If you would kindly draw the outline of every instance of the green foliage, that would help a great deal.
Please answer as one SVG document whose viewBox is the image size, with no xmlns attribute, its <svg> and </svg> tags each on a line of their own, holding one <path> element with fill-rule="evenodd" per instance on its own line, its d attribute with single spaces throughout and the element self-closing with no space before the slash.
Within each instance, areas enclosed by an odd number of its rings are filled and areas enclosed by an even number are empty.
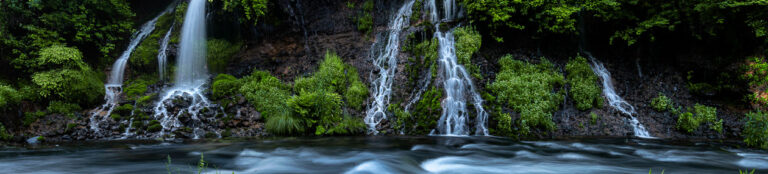
<svg viewBox="0 0 768 174">
<path fill-rule="evenodd" d="M 651 102 L 651 105 L 656 111 L 661 112 L 662 112 L 673 109 L 673 104 L 670 98 L 666 97 L 664 94 L 660 93 L 659 93 L 657 97 L 653 98 Z"/>
<path fill-rule="evenodd" d="M 76 104 L 71 103 L 67 103 L 60 101 L 50 101 L 48 106 L 47 109 L 50 113 L 56 113 L 66 115 L 71 118 L 75 117 L 73 113 L 82 110 L 80 106 Z"/>
<path fill-rule="evenodd" d="M 321 135 L 325 133 L 326 128 L 332 127 L 342 119 L 341 104 L 341 96 L 335 93 L 318 90 L 320 91 L 304 92 L 297 96 L 294 96 L 287 101 L 289 107 L 291 107 L 296 115 L 301 117 L 309 122 L 314 127 L 316 127 L 315 132 L 316 135 Z"/>
<path fill-rule="evenodd" d="M 130 84 L 125 87 L 124 92 L 126 97 L 130 98 L 139 97 L 145 94 L 148 89 L 148 86 L 157 83 L 158 80 L 153 76 L 145 75 L 130 81 L 126 84 Z"/>
<path fill-rule="evenodd" d="M 408 112 L 406 111 L 401 108 L 400 104 L 390 104 L 387 110 L 392 113 L 395 117 L 395 124 L 393 127 L 395 130 L 404 131 L 403 129 L 406 128 L 406 124 L 407 126 L 410 121 L 411 123 L 412 115 Z"/>
<path fill-rule="evenodd" d="M 91 70 L 82 60 L 81 54 L 77 49 L 55 45 L 56 46 L 47 47 L 41 50 L 41 56 L 37 59 L 34 67 L 44 69 L 51 69 L 51 70 L 35 72 L 32 76 L 32 81 L 38 88 L 38 93 L 42 98 L 55 99 L 70 103 L 77 103 L 82 106 L 86 106 L 95 102 L 104 95 L 103 84 L 97 77 L 96 73 Z"/>
<path fill-rule="evenodd" d="M 116 113 L 112 113 L 110 116 L 111 119 L 117 121 L 118 121 L 122 119 L 122 116 L 121 115 Z"/>
<path fill-rule="evenodd" d="M 159 121 L 155 120 L 153 120 L 149 122 L 149 125 L 147 129 L 148 132 L 156 132 L 162 130 L 163 128 Z"/>
<path fill-rule="evenodd" d="M 40 118 L 44 117 L 47 113 L 42 111 L 38 111 L 36 112 L 28 112 L 24 113 L 23 124 L 24 126 L 28 126 L 36 121 Z"/>
<path fill-rule="evenodd" d="M 240 19 L 239 19 L 241 23 L 247 23 L 245 22 L 251 23 L 254 25 L 258 24 L 258 19 L 263 16 L 268 12 L 268 0 L 221 0 L 224 4 L 223 9 L 230 12 L 233 12 L 240 15 Z M 208 1 L 214 1 L 210 0 Z"/>
<path fill-rule="evenodd" d="M 239 91 L 240 91 L 250 103 L 254 105 L 254 108 L 258 111 L 269 121 L 270 117 L 280 115 L 290 115 L 290 110 L 286 104 L 287 101 L 290 97 L 290 87 L 284 84 L 277 78 L 264 71 L 254 71 L 251 75 L 241 79 L 243 84 Z M 266 129 L 270 129 L 268 124 Z"/>
<path fill-rule="evenodd" d="M 13 135 L 8 132 L 2 123 L 0 123 L 0 140 L 4 141 L 8 141 L 13 138 Z"/>
<path fill-rule="evenodd" d="M 551 131 L 555 129 L 555 125 L 552 119 L 552 112 L 556 111 L 559 105 L 563 100 L 563 94 L 560 92 L 553 92 L 558 87 L 563 85 L 564 81 L 563 75 L 559 73 L 552 63 L 543 58 L 539 64 L 533 64 L 513 59 L 508 55 L 500 58 L 501 71 L 497 74 L 496 79 L 488 88 L 495 94 L 500 103 L 505 103 L 509 107 L 520 114 L 522 118 L 518 121 L 520 133 L 529 134 L 531 127 L 541 127 Z"/>
<path fill-rule="evenodd" d="M 570 86 L 569 94 L 576 104 L 577 109 L 582 110 L 586 110 L 595 107 L 602 107 L 603 99 L 601 95 L 601 90 L 598 84 L 598 78 L 591 69 L 585 58 L 578 55 L 576 58 L 569 61 L 566 65 L 567 81 Z"/>
<path fill-rule="evenodd" d="M 503 113 L 499 114 L 494 114 L 496 118 L 497 122 L 496 131 L 500 136 L 511 136 L 513 135 L 512 126 L 512 120 L 511 116 L 507 113 Z"/>
<path fill-rule="evenodd" d="M 173 18 L 173 14 L 167 13 L 158 18 L 157 22 L 155 24 L 155 29 L 144 39 L 141 42 L 135 49 L 128 60 L 131 68 L 135 70 L 139 73 L 154 72 L 153 70 L 157 69 L 157 57 L 159 53 L 160 46 L 160 42 L 164 37 L 167 32 L 171 27 Z"/>
<path fill-rule="evenodd" d="M 222 99 L 228 96 L 232 96 L 238 93 L 240 89 L 243 85 L 242 81 L 231 75 L 227 74 L 218 74 L 214 79 L 212 86 L 212 91 L 213 99 Z"/>
<path fill-rule="evenodd" d="M 421 42 L 417 44 L 413 43 L 406 45 L 404 51 L 409 51 L 414 58 L 409 58 L 409 64 L 406 64 L 405 70 L 408 75 L 408 80 L 407 87 L 415 87 L 416 83 L 420 79 L 420 75 L 422 71 L 435 67 L 438 54 L 437 52 L 439 44 L 436 38 L 435 39 L 427 40 Z M 436 77 L 436 72 L 432 74 Z"/>
<path fill-rule="evenodd" d="M 747 81 L 750 88 L 751 93 L 747 96 L 752 103 L 760 105 L 762 107 L 768 106 L 768 92 L 766 92 L 765 87 L 768 83 L 768 63 L 764 57 L 752 57 L 747 59 L 747 64 L 743 68 L 744 73 L 741 78 Z"/>
<path fill-rule="evenodd" d="M 482 41 L 481 35 L 474 27 L 470 26 L 461 27 L 454 29 L 453 33 L 456 40 L 455 43 L 455 53 L 457 57 L 457 63 L 461 64 L 466 67 L 469 73 L 476 78 L 481 79 L 479 67 L 471 62 L 472 55 L 480 49 Z"/>
<path fill-rule="evenodd" d="M 134 109 L 133 105 L 129 104 L 124 104 L 115 108 L 113 112 L 114 113 L 122 115 L 131 115 L 131 113 Z"/>
<path fill-rule="evenodd" d="M 599 119 L 599 116 L 593 112 L 591 112 L 590 115 L 591 122 L 589 122 L 593 125 L 595 125 L 596 124 L 598 119 Z"/>
<path fill-rule="evenodd" d="M 10 106 L 14 105 L 21 101 L 22 97 L 17 90 L 10 86 L 0 84 L 0 111 L 6 110 L 11 108 Z"/>
<path fill-rule="evenodd" d="M 430 130 L 435 128 L 442 111 L 441 103 L 443 98 L 443 94 L 441 89 L 435 88 L 434 86 L 422 94 L 422 98 L 416 103 L 411 114 L 415 120 L 407 123 L 407 128 L 411 128 L 413 133 L 419 135 L 424 135 L 428 134 Z"/>
<path fill-rule="evenodd" d="M 107 63 L 113 52 L 116 48 L 116 44 L 128 37 L 132 31 L 134 14 L 125 0 L 50 0 L 42 1 L 8 0 L 1 3 L 0 9 L 4 14 L 0 30 L 0 49 L 1 59 L 12 62 L 13 67 L 18 70 L 23 70 L 36 64 L 29 58 L 36 58 L 41 48 L 62 44 L 71 45 L 84 50 L 87 56 L 92 58 L 87 62 L 96 62 Z"/>
<path fill-rule="evenodd" d="M 362 10 L 359 14 L 355 19 L 355 21 L 357 25 L 357 29 L 367 35 L 368 34 L 372 31 L 373 27 L 373 9 L 374 7 L 373 0 L 366 0 L 362 5 Z"/>
<path fill-rule="evenodd" d="M 768 149 L 768 113 L 763 112 L 758 110 L 759 111 L 755 111 L 747 113 L 745 117 L 745 121 L 744 128 L 742 134 L 744 138 L 744 142 L 749 146 L 761 148 Z"/>
<path fill-rule="evenodd" d="M 739 170 L 739 174 L 754 174 L 756 169 L 754 169 L 751 171 L 750 171 L 747 169 L 743 171 L 740 169 Z"/>
<path fill-rule="evenodd" d="M 224 72 L 226 67 L 228 63 L 230 63 L 234 55 L 239 51 L 243 44 L 242 42 L 238 42 L 233 44 L 225 40 L 217 39 L 209 39 L 207 42 L 207 63 L 209 69 L 213 72 Z"/>
<path fill-rule="evenodd" d="M 716 108 L 712 107 L 704 106 L 705 105 L 696 104 L 693 109 L 693 113 L 689 112 L 685 112 L 679 115 L 677 124 L 677 128 L 685 131 L 691 133 L 697 130 L 701 123 L 708 123 L 710 128 L 711 129 L 716 131 L 722 134 L 722 125 L 723 119 L 717 120 L 716 113 Z"/>
<path fill-rule="evenodd" d="M 302 122 L 302 119 L 295 118 L 295 117 L 289 114 L 282 114 L 280 115 L 272 115 L 266 122 L 266 130 L 272 134 L 281 135 L 286 135 L 299 134 L 305 132 L 305 123 Z"/>
<path fill-rule="evenodd" d="M 361 82 L 359 81 L 355 81 L 350 84 L 350 85 L 348 89 L 347 88 L 344 94 L 344 98 L 348 106 L 354 109 L 358 110 L 362 109 L 363 103 L 368 96 L 369 92 L 367 86 Z"/>
</svg>

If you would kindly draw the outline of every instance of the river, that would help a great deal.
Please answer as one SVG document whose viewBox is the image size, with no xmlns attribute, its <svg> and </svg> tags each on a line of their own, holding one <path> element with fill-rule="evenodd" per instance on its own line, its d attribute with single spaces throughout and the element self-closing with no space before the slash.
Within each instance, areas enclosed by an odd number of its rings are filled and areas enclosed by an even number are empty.
<svg viewBox="0 0 768 174">
<path fill-rule="evenodd" d="M 726 148 L 721 144 L 697 143 L 680 143 L 661 140 L 629 139 L 585 139 L 550 141 L 517 141 L 495 137 L 370 137 L 288 138 L 274 138 L 243 140 L 192 141 L 172 143 L 149 141 L 119 141 L 83 142 L 35 147 L 3 147 L 0 151 L 0 173 L 168 173 L 169 168 L 173 173 L 195 173 L 197 163 L 203 157 L 209 167 L 204 173 L 423 173 L 647 173 L 651 169 L 656 173 L 710 173 L 737 173 L 739 169 L 757 169 L 757 173 L 768 173 L 768 152 L 755 150 Z M 169 155 L 172 162 L 167 167 Z"/>
</svg>

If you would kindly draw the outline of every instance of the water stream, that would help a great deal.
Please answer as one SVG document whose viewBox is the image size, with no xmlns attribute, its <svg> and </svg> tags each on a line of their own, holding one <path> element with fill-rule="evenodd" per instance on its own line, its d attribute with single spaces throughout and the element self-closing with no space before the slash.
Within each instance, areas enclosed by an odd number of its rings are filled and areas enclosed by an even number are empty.
<svg viewBox="0 0 768 174">
<path fill-rule="evenodd" d="M 444 0 L 444 14 L 442 22 L 434 20 L 436 32 L 434 37 L 438 39 L 439 45 L 438 53 L 439 59 L 439 64 L 443 73 L 441 74 L 442 84 L 445 91 L 446 97 L 442 102 L 442 113 L 438 123 L 437 133 L 433 131 L 433 134 L 448 135 L 452 136 L 461 135 L 470 135 L 470 130 L 469 126 L 470 118 L 469 111 L 467 111 L 467 97 L 471 101 L 475 109 L 475 135 L 489 135 L 486 125 L 488 115 L 482 105 L 483 101 L 481 97 L 476 91 L 470 75 L 462 65 L 458 64 L 455 49 L 455 41 L 452 29 L 445 32 L 440 31 L 440 23 L 454 19 L 455 11 L 455 2 L 452 0 Z M 430 0 L 428 9 L 436 10 L 434 0 Z M 431 19 L 437 19 L 436 15 L 437 11 L 431 11 Z"/>
<path fill-rule="evenodd" d="M 213 106 L 203 93 L 205 91 L 208 78 L 206 63 L 206 24 L 205 20 L 206 10 L 205 11 L 206 0 L 191 0 L 185 15 L 185 20 L 181 32 L 179 54 L 177 62 L 177 68 L 175 76 L 175 84 L 161 95 L 161 99 L 155 104 L 154 111 L 154 118 L 160 121 L 163 128 L 160 135 L 173 131 L 182 126 L 178 118 L 179 116 L 188 115 L 191 119 L 196 121 L 201 120 L 199 113 Z M 186 101 L 185 106 L 177 106 L 178 101 Z M 181 107 L 180 111 L 173 108 L 175 107 Z M 203 126 L 201 125 L 190 125 L 193 126 Z"/>
<path fill-rule="evenodd" d="M 0 173 L 168 173 L 168 167 L 176 173 L 197 173 L 196 166 L 202 155 L 209 167 L 204 173 L 410 173 L 606 173 L 647 173 L 652 169 L 654 173 L 705 173 L 737 173 L 739 169 L 757 169 L 756 173 L 768 173 L 768 153 L 764 151 L 730 148 L 711 144 L 685 145 L 651 139 L 583 139 L 563 141 L 515 141 L 503 138 L 487 137 L 340 137 L 318 138 L 271 138 L 246 141 L 236 140 L 208 142 L 170 143 L 155 143 L 123 141 L 110 142 L 61 144 L 55 147 L 30 149 L 18 148 L 0 148 Z M 166 167 L 169 155 L 172 162 Z"/>
<path fill-rule="evenodd" d="M 162 82 L 166 80 L 167 66 L 167 60 L 168 46 L 170 41 L 170 37 L 173 31 L 174 27 L 175 24 L 172 24 L 171 27 L 165 35 L 161 41 L 161 45 L 159 50 L 158 51 L 158 57 L 157 55 L 158 63 L 158 70 L 159 78 Z"/>
<path fill-rule="evenodd" d="M 615 109 L 624 114 L 629 116 L 630 123 L 633 128 L 634 134 L 635 136 L 643 138 L 654 138 L 647 131 L 643 125 L 638 121 L 634 115 L 636 114 L 634 107 L 618 95 L 614 89 L 612 79 L 610 73 L 604 66 L 604 65 L 592 56 L 590 52 L 584 51 L 584 53 L 588 56 L 592 63 L 592 68 L 595 74 L 599 76 L 602 82 L 603 89 L 603 93 L 608 101 L 610 106 Z"/>
<path fill-rule="evenodd" d="M 160 17 L 165 14 L 172 11 L 174 8 L 175 3 L 172 3 L 168 8 L 149 21 L 143 24 L 136 33 L 134 33 L 127 48 L 115 62 L 112 67 L 108 81 L 105 85 L 105 104 L 104 104 L 91 114 L 89 126 L 91 130 L 98 132 L 100 131 L 99 125 L 108 120 L 111 113 L 117 105 L 122 89 L 125 69 L 128 61 L 135 48 L 155 29 L 155 24 Z"/>
<path fill-rule="evenodd" d="M 382 40 L 387 43 L 383 51 L 378 54 L 373 54 L 374 53 L 375 46 L 379 41 L 372 46 L 373 65 L 378 71 L 378 77 L 371 81 L 372 91 L 372 102 L 368 107 L 364 121 L 369 126 L 369 132 L 374 134 L 378 133 L 376 126 L 383 120 L 387 118 L 386 114 L 389 103 L 392 90 L 392 85 L 396 70 L 397 64 L 397 56 L 399 55 L 400 39 L 400 35 L 402 30 L 409 26 L 410 15 L 412 11 L 411 8 L 415 0 L 409 0 L 401 7 L 392 19 L 388 27 L 386 40 Z"/>
</svg>

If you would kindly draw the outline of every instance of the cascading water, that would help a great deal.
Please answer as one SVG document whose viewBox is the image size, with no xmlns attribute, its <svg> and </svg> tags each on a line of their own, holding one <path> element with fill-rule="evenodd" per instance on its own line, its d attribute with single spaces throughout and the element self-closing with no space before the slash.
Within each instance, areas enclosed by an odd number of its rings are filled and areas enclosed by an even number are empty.
<svg viewBox="0 0 768 174">
<path fill-rule="evenodd" d="M 200 120 L 199 113 L 203 110 L 212 106 L 208 100 L 203 94 L 208 77 L 206 65 L 206 37 L 205 10 L 206 0 L 191 0 L 188 7 L 182 29 L 180 46 L 174 86 L 167 90 L 162 96 L 161 100 L 156 103 L 154 110 L 154 117 L 159 120 L 163 129 L 160 135 L 178 128 L 182 126 L 178 118 L 183 114 L 188 114 L 192 120 Z M 175 110 L 173 108 L 177 99 L 187 100 L 188 102 L 185 109 Z M 179 111 L 174 114 L 170 111 Z"/>
<path fill-rule="evenodd" d="M 397 61 L 397 57 L 399 53 L 400 41 L 400 35 L 403 28 L 408 27 L 411 13 L 412 13 L 411 8 L 414 3 L 414 0 L 408 0 L 398 11 L 389 25 L 388 32 L 387 30 L 388 36 L 386 42 L 386 46 L 381 54 L 377 56 L 375 54 L 371 54 L 372 56 L 376 56 L 373 60 L 373 64 L 378 70 L 378 77 L 372 81 L 373 91 L 373 100 L 368 109 L 364 121 L 368 125 L 370 132 L 374 134 L 378 133 L 376 127 L 382 120 L 386 119 L 386 110 L 389 104 L 390 97 L 392 90 L 393 79 L 396 71 Z"/>
<path fill-rule="evenodd" d="M 592 68 L 595 74 L 599 76 L 602 81 L 603 93 L 608 101 L 610 106 L 615 109 L 626 115 L 630 116 L 630 122 L 633 127 L 635 136 L 643 138 L 653 138 L 647 131 L 643 125 L 634 117 L 635 112 L 635 108 L 630 104 L 618 95 L 616 94 L 609 71 L 605 68 L 603 64 L 597 60 L 587 51 L 583 51 L 585 55 L 589 57 L 592 63 Z"/>
<path fill-rule="evenodd" d="M 172 24 L 171 27 L 162 39 L 160 48 L 158 51 L 158 68 L 159 80 L 164 81 L 166 77 L 167 58 L 168 44 L 169 46 L 170 37 L 174 28 Z"/>
<path fill-rule="evenodd" d="M 100 123 L 107 121 L 108 117 L 114 109 L 118 102 L 119 97 L 122 91 L 123 78 L 126 66 L 129 59 L 134 50 L 155 28 L 155 24 L 159 18 L 161 16 L 173 10 L 174 4 L 172 4 L 164 11 L 157 16 L 141 26 L 140 30 L 134 33 L 131 41 L 126 49 L 116 61 L 113 65 L 111 71 L 108 82 L 105 85 L 105 104 L 103 105 L 93 113 L 90 118 L 90 125 L 91 130 L 98 132 L 100 131 L 99 127 Z"/>
<path fill-rule="evenodd" d="M 438 40 L 439 44 L 438 54 L 442 72 L 443 87 L 446 93 L 446 97 L 442 102 L 442 113 L 438 123 L 437 131 L 442 135 L 470 135 L 470 130 L 467 124 L 469 121 L 469 113 L 467 110 L 467 101 L 466 97 L 469 96 L 473 103 L 476 115 L 475 122 L 475 135 L 489 135 L 486 125 L 487 119 L 487 114 L 482 105 L 483 101 L 481 97 L 476 91 L 471 78 L 464 67 L 457 63 L 457 59 L 455 51 L 455 42 L 452 30 L 443 33 L 440 29 L 440 21 L 437 21 L 437 14 L 434 0 L 426 4 L 430 7 L 426 8 L 434 11 L 431 12 L 431 18 L 435 24 L 435 36 Z M 454 0 L 444 0 L 444 21 L 449 21 L 454 18 L 455 4 Z"/>
</svg>

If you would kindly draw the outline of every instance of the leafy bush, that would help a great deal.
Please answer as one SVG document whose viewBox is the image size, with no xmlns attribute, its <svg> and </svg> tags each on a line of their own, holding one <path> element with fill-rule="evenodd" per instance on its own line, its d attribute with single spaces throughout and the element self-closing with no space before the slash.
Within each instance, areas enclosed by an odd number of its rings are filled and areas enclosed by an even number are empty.
<svg viewBox="0 0 768 174">
<path fill-rule="evenodd" d="M 341 107 L 342 103 L 341 98 L 337 93 L 328 92 L 320 90 L 321 91 L 303 92 L 298 96 L 294 96 L 287 102 L 289 107 L 291 107 L 296 115 L 301 117 L 311 123 L 312 127 L 315 127 L 315 135 L 321 135 L 325 133 L 327 128 L 331 128 L 333 127 L 342 120 L 342 112 Z"/>
<path fill-rule="evenodd" d="M 0 123 L 0 140 L 7 141 L 13 138 L 13 134 L 12 136 L 6 129 L 2 123 Z"/>
<path fill-rule="evenodd" d="M 598 85 L 598 78 L 591 69 L 585 58 L 578 55 L 576 58 L 569 61 L 566 65 L 567 81 L 570 86 L 570 95 L 576 104 L 577 109 L 582 110 L 586 110 L 595 107 L 601 107 L 603 102 L 600 88 Z"/>
<path fill-rule="evenodd" d="M 212 91 L 213 99 L 220 99 L 237 94 L 240 89 L 243 85 L 242 81 L 229 74 L 218 74 L 214 79 L 212 86 Z"/>
<path fill-rule="evenodd" d="M 406 130 L 404 130 L 407 126 L 408 123 L 411 122 L 412 116 L 409 112 L 406 111 L 401 108 L 399 103 L 395 104 L 393 103 L 388 106 L 387 110 L 392 113 L 395 117 L 395 124 L 392 129 L 398 130 L 403 132 Z"/>
<path fill-rule="evenodd" d="M 513 135 L 512 126 L 512 121 L 511 116 L 507 113 L 502 113 L 500 114 L 494 114 L 497 120 L 496 133 L 501 136 L 511 136 Z"/>
<path fill-rule="evenodd" d="M 243 94 L 248 101 L 268 120 L 273 116 L 280 115 L 288 115 L 290 111 L 286 103 L 290 96 L 290 87 L 284 84 L 277 78 L 264 71 L 254 71 L 251 75 L 243 78 L 243 84 L 239 91 Z M 267 127 L 270 129 L 268 123 Z"/>
<path fill-rule="evenodd" d="M 466 67 L 468 71 L 473 77 L 478 78 L 482 78 L 479 73 L 479 67 L 471 62 L 472 55 L 480 49 L 482 41 L 481 35 L 474 27 L 470 26 L 461 27 L 454 29 L 453 33 L 455 38 L 455 53 L 457 57 L 457 63 L 461 64 Z"/>
<path fill-rule="evenodd" d="M 754 111 L 746 114 L 744 129 L 742 133 L 744 137 L 744 141 L 748 146 L 757 147 L 765 149 L 768 149 L 768 114 L 761 111 Z"/>
<path fill-rule="evenodd" d="M 508 55 L 500 58 L 501 71 L 497 74 L 496 79 L 489 87 L 488 89 L 495 93 L 500 103 L 504 103 L 520 114 L 521 118 L 518 123 L 520 128 L 521 133 L 526 134 L 530 132 L 530 128 L 540 126 L 550 131 L 555 129 L 555 125 L 552 119 L 552 112 L 556 111 L 559 105 L 563 100 L 563 94 L 560 92 L 552 92 L 564 83 L 564 79 L 563 75 L 559 73 L 552 63 L 543 58 L 539 64 L 533 64 L 513 59 Z"/>
<path fill-rule="evenodd" d="M 750 94 L 748 96 L 752 103 L 760 106 L 764 108 L 768 105 L 768 93 L 765 89 L 766 84 L 768 84 L 768 63 L 764 57 L 754 57 L 748 58 L 747 65 L 743 66 L 744 72 L 741 78 L 748 82 Z"/>
<path fill-rule="evenodd" d="M 268 0 L 221 0 L 224 4 L 223 9 L 230 12 L 237 12 L 239 16 L 241 24 L 247 22 L 256 25 L 259 17 L 266 15 L 269 9 L 268 6 Z"/>
<path fill-rule="evenodd" d="M 303 123 L 301 119 L 296 118 L 289 114 L 282 114 L 278 115 L 272 115 L 266 122 L 266 130 L 271 133 L 279 135 L 286 135 L 299 134 L 305 132 L 305 123 Z"/>
<path fill-rule="evenodd" d="M 354 109 L 358 110 L 362 109 L 363 103 L 368 96 L 369 92 L 367 87 L 366 86 L 366 85 L 359 81 L 356 81 L 351 83 L 351 84 L 344 94 L 344 98 L 348 106 Z"/>
<path fill-rule="evenodd" d="M 87 106 L 97 101 L 104 95 L 103 82 L 96 77 L 98 77 L 82 60 L 80 52 L 74 48 L 59 46 L 51 46 L 41 50 L 41 55 L 37 60 L 37 67 L 58 68 L 46 71 L 38 71 L 32 75 L 32 82 L 39 87 L 38 95 L 44 98 L 55 99 L 71 103 L 77 103 L 83 106 Z"/>
<path fill-rule="evenodd" d="M 23 124 L 24 126 L 28 126 L 36 121 L 40 118 L 44 117 L 47 113 L 42 111 L 38 111 L 36 112 L 28 112 L 24 113 Z"/>
<path fill-rule="evenodd" d="M 656 111 L 661 112 L 662 112 L 673 109 L 673 104 L 670 98 L 666 97 L 664 94 L 660 93 L 659 93 L 657 97 L 653 98 L 651 102 L 651 105 Z"/>
<path fill-rule="evenodd" d="M 593 112 L 590 113 L 591 122 L 589 122 L 593 125 L 595 125 L 596 124 L 598 119 L 599 119 L 599 116 Z"/>
<path fill-rule="evenodd" d="M 0 110 L 6 110 L 10 108 L 9 106 L 14 105 L 21 101 L 22 97 L 18 92 L 17 90 L 10 86 L 0 84 Z"/>
<path fill-rule="evenodd" d="M 129 104 L 123 104 L 114 109 L 113 113 L 116 113 L 122 115 L 131 115 L 131 113 L 134 109 L 133 105 Z"/>
<path fill-rule="evenodd" d="M 722 125 L 723 119 L 717 120 L 716 113 L 716 108 L 712 107 L 704 106 L 705 105 L 696 104 L 693 109 L 693 113 L 689 112 L 685 112 L 680 115 L 678 119 L 677 128 L 684 130 L 689 133 L 697 130 L 701 123 L 708 123 L 710 128 L 711 129 L 716 131 L 722 134 Z"/>
<path fill-rule="evenodd" d="M 372 13 L 373 13 L 374 4 L 373 0 L 366 0 L 362 5 L 362 10 L 358 16 L 356 17 L 357 29 L 362 32 L 366 34 L 366 35 L 370 33 L 373 27 L 373 17 Z"/>
<path fill-rule="evenodd" d="M 48 106 L 47 109 L 50 113 L 55 113 L 62 114 L 68 116 L 71 118 L 75 117 L 73 113 L 78 111 L 82 109 L 79 105 L 71 103 L 67 103 L 60 101 L 50 101 Z"/>
<path fill-rule="evenodd" d="M 413 128 L 413 134 L 425 135 L 429 133 L 431 129 L 433 129 L 437 126 L 437 122 L 442 112 L 442 108 L 441 103 L 443 98 L 443 94 L 441 89 L 435 88 L 434 86 L 423 93 L 422 97 L 415 105 L 413 109 L 412 115 L 414 116 L 415 120 L 408 123 L 409 127 Z"/>
<path fill-rule="evenodd" d="M 243 44 L 242 42 L 235 43 L 231 43 L 225 40 L 217 39 L 209 39 L 207 42 L 207 63 L 209 69 L 213 72 L 224 72 L 226 67 L 228 63 L 230 63 L 234 55 L 239 51 Z"/>
</svg>

